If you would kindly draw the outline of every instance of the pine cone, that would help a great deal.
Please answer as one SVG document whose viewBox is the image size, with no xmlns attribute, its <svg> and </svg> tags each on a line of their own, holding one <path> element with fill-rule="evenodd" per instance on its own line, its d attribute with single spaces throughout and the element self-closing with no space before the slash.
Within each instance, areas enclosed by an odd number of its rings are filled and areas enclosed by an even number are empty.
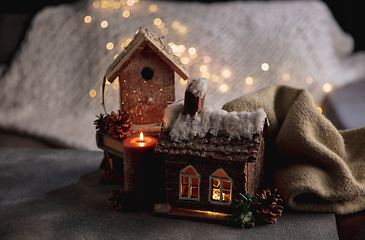
<svg viewBox="0 0 365 240">
<path fill-rule="evenodd" d="M 112 136 L 115 139 L 119 139 L 121 140 L 130 135 L 130 131 L 132 126 L 129 114 L 118 109 L 117 113 L 116 113 L 112 111 L 110 115 L 107 115 L 108 133 L 108 135 Z"/>
<path fill-rule="evenodd" d="M 277 221 L 277 217 L 282 215 L 283 207 L 281 204 L 283 201 L 278 193 L 276 189 L 273 193 L 268 189 L 262 191 L 261 195 L 257 194 L 256 196 L 256 200 L 251 206 L 256 220 L 262 221 L 266 223 L 276 223 Z"/>
<path fill-rule="evenodd" d="M 124 192 L 126 191 L 121 192 L 118 190 L 113 190 L 113 194 L 112 195 L 109 199 L 110 202 L 111 200 L 111 205 L 114 210 L 128 212 L 128 211 L 132 211 L 144 209 L 149 209 L 149 205 L 142 201 L 137 198 L 133 193 L 129 192 Z"/>
<path fill-rule="evenodd" d="M 123 194 L 118 190 L 113 190 L 113 194 L 112 195 L 109 199 L 110 202 L 111 200 L 111 205 L 114 210 L 122 210 L 122 206 L 125 198 L 124 194 Z"/>
<path fill-rule="evenodd" d="M 101 113 L 100 116 L 96 115 L 97 119 L 97 120 L 94 121 L 95 129 L 98 130 L 99 130 L 103 132 L 107 132 L 106 119 L 105 115 Z"/>
</svg>

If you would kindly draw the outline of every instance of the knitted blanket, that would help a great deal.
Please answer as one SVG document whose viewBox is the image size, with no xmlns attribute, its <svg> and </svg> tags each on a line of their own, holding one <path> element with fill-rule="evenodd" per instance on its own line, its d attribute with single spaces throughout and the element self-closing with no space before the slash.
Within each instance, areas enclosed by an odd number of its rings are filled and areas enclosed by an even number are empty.
<svg viewBox="0 0 365 240">
<path fill-rule="evenodd" d="M 308 91 L 284 86 L 272 86 L 257 92 L 240 97 L 224 105 L 223 109 L 230 111 L 253 111 L 260 107 L 265 110 L 269 118 L 272 137 L 267 144 L 268 151 L 265 157 L 265 163 L 272 172 L 272 177 L 274 184 L 287 204 L 295 210 L 308 211 L 330 212 L 345 214 L 365 209 L 365 128 L 342 131 L 338 131 L 317 109 L 314 100 Z"/>
</svg>

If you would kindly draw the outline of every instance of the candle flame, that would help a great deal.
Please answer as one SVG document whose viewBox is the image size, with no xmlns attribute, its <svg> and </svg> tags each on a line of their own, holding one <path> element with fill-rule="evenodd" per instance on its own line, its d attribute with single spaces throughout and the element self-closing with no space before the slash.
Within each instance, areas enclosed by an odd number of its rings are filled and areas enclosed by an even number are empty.
<svg viewBox="0 0 365 240">
<path fill-rule="evenodd" d="M 141 142 L 145 139 L 144 138 L 142 131 L 140 134 L 140 138 L 139 138 Z"/>
</svg>

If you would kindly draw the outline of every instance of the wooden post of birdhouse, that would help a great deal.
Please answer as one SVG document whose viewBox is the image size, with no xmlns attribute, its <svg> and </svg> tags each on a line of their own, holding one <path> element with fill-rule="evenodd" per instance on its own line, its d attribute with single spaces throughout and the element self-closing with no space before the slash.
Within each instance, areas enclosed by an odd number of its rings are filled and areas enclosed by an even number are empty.
<svg viewBox="0 0 365 240">
<path fill-rule="evenodd" d="M 207 87 L 207 79 L 198 77 L 194 77 L 196 78 L 189 79 L 189 83 L 185 92 L 184 106 L 183 113 L 185 115 L 190 114 L 188 115 L 193 116 L 197 113 L 198 115 L 202 109 L 203 111 L 204 107 L 205 98 Z"/>
</svg>

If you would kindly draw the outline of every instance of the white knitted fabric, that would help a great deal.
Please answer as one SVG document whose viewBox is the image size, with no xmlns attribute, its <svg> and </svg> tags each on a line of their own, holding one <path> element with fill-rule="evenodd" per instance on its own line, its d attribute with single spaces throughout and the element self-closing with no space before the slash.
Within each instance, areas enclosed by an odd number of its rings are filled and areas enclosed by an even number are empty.
<svg viewBox="0 0 365 240">
<path fill-rule="evenodd" d="M 114 55 L 121 51 L 120 44 L 133 36 L 140 26 L 147 27 L 157 35 L 162 36 L 159 29 L 153 24 L 155 18 L 161 18 L 169 32 L 165 37 L 165 41 L 184 45 L 186 49 L 182 56 L 190 57 L 187 51 L 191 46 L 196 48 L 198 56 L 187 65 L 191 76 L 200 74 L 199 69 L 202 64 L 206 65 L 210 75 L 221 75 L 225 69 L 229 69 L 231 74 L 227 79 L 221 77 L 218 82 L 209 81 L 205 105 L 217 109 L 227 102 L 247 93 L 252 92 L 273 84 L 285 84 L 310 90 L 318 103 L 324 96 L 322 89 L 324 83 L 329 82 L 336 88 L 365 77 L 365 53 L 352 54 L 353 42 L 352 38 L 341 30 L 324 4 L 316 1 L 290 2 L 231 2 L 207 4 L 197 3 L 142 1 L 131 7 L 123 5 L 120 9 L 104 13 L 99 9 L 92 6 L 93 0 L 85 0 L 73 5 L 65 5 L 47 8 L 38 13 L 24 42 L 11 67 L 0 79 L 0 127 L 36 136 L 68 146 L 85 149 L 96 149 L 93 122 L 96 114 L 102 113 L 100 87 L 105 70 L 113 60 Z M 107 84 L 106 97 L 107 111 L 118 110 L 119 92 Z M 183 99 L 185 85 L 181 85 L 177 76 L 176 91 L 177 99 Z M 170 26 L 175 20 L 186 26 L 186 32 L 181 34 Z M 269 64 L 269 71 L 261 71 L 261 65 L 264 61 Z M 159 8 L 155 13 L 149 11 L 149 6 L 154 3 Z M 224 94 L 219 90 L 222 84 L 226 84 L 229 89 Z M 122 14 L 123 10 L 129 10 L 131 14 L 129 18 L 124 18 Z M 246 77 L 252 77 L 254 81 L 252 85 L 245 84 Z M 93 20 L 88 24 L 84 22 L 85 15 L 90 15 Z M 100 23 L 104 20 L 108 20 L 108 28 L 101 28 Z M 202 58 L 207 55 L 211 57 L 210 63 L 203 63 Z M 93 89 L 97 91 L 96 97 L 91 98 L 88 92 Z M 113 50 L 107 50 L 106 45 L 109 41 L 114 44 Z M 289 81 L 282 80 L 284 72 L 290 75 Z M 313 85 L 306 83 L 307 76 L 314 79 Z"/>
</svg>

